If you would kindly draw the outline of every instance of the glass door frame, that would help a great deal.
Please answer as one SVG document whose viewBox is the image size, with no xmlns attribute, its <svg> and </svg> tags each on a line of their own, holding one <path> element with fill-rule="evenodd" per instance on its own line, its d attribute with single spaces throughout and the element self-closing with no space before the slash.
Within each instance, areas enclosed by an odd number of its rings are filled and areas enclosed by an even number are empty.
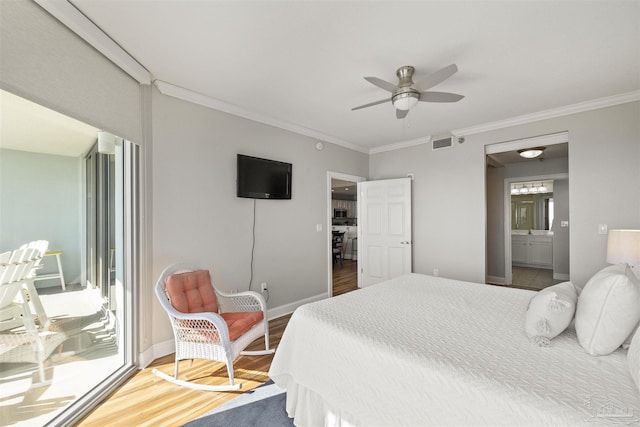
<svg viewBox="0 0 640 427">
<path fill-rule="evenodd" d="M 90 391 L 76 400 L 60 414 L 51 420 L 47 425 L 73 425 L 77 423 L 103 400 L 133 375 L 137 372 L 138 341 L 136 332 L 139 328 L 138 308 L 139 304 L 140 262 L 141 235 L 140 231 L 141 191 L 141 150 L 139 146 L 124 139 L 121 145 L 123 162 L 122 173 L 123 200 L 122 205 L 123 216 L 122 227 L 122 252 L 115 257 L 117 280 L 121 280 L 123 286 L 122 293 L 116 297 L 117 301 L 116 308 L 119 312 L 122 322 L 119 328 L 119 340 L 123 353 L 123 364 L 110 374 Z M 92 257 L 87 252 L 87 261 Z M 87 212 L 86 220 L 89 221 L 89 212 Z M 89 238 L 87 234 L 87 244 Z"/>
</svg>

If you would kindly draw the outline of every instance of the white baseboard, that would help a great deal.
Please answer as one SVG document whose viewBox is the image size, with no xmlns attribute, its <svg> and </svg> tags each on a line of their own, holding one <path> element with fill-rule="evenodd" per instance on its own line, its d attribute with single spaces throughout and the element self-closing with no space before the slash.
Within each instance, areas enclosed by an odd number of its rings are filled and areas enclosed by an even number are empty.
<svg viewBox="0 0 640 427">
<path fill-rule="evenodd" d="M 138 366 L 141 368 L 145 368 L 156 359 L 175 352 L 175 342 L 173 338 L 172 339 L 157 343 L 148 348 L 138 355 Z M 281 306 L 270 309 L 267 312 L 268 319 L 271 320 L 293 313 L 297 308 L 305 304 L 329 298 L 327 293 L 323 293 Z"/>
<path fill-rule="evenodd" d="M 556 280 L 562 280 L 566 281 L 570 280 L 570 276 L 569 274 L 561 273 L 555 273 L 554 271 L 553 275 L 553 279 Z"/>
<path fill-rule="evenodd" d="M 270 309 L 267 312 L 269 320 L 272 320 L 292 313 L 299 307 L 305 304 L 329 298 L 328 297 L 328 293 L 323 293 L 294 302 Z"/>
<path fill-rule="evenodd" d="M 146 368 L 150 364 L 156 359 L 163 356 L 170 354 L 175 353 L 175 342 L 173 338 L 168 340 L 155 344 L 148 348 L 143 352 L 138 355 L 138 364 L 139 368 Z"/>
</svg>

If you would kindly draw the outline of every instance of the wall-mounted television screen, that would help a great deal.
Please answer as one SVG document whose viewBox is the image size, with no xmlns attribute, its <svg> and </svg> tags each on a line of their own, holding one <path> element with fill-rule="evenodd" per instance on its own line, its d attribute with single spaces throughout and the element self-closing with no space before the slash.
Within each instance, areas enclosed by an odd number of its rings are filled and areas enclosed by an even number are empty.
<svg viewBox="0 0 640 427">
<path fill-rule="evenodd" d="M 292 164 L 278 161 L 237 154 L 237 197 L 260 199 L 291 199 L 292 168 Z"/>
</svg>

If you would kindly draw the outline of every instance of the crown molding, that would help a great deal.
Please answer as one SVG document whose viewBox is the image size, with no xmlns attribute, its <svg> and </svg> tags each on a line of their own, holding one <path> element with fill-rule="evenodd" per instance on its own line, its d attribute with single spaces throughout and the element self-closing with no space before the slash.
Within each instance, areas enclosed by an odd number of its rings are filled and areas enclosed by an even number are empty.
<svg viewBox="0 0 640 427">
<path fill-rule="evenodd" d="M 253 112 L 233 104 L 228 103 L 209 96 L 187 89 L 159 80 L 154 80 L 154 84 L 162 94 L 234 115 L 238 116 L 275 127 L 334 144 L 356 151 L 369 154 L 369 149 L 352 143 L 347 142 L 311 129 L 288 122 L 280 120 Z"/>
<path fill-rule="evenodd" d="M 496 121 L 450 131 L 458 137 L 485 132 L 538 121 L 555 118 L 577 113 L 608 107 L 640 100 L 640 90 L 611 96 L 561 107 L 515 117 L 503 120 Z"/>
<path fill-rule="evenodd" d="M 427 136 L 418 138 L 410 140 L 393 143 L 378 147 L 371 148 L 369 151 L 369 154 L 374 154 L 384 152 L 391 151 L 399 149 L 406 148 L 418 145 L 427 144 L 431 141 L 431 136 L 429 135 Z"/>
<path fill-rule="evenodd" d="M 640 90 L 630 92 L 597 99 L 539 112 L 514 117 L 508 119 L 481 124 L 450 131 L 456 137 L 460 137 L 504 128 L 568 115 L 608 107 L 631 102 L 640 101 Z M 429 143 L 431 139 L 430 135 L 420 138 L 393 143 L 369 149 L 370 154 L 385 152 L 417 145 Z"/>
<path fill-rule="evenodd" d="M 151 73 L 139 63 L 67 0 L 33 0 L 41 7 L 84 40 L 141 84 L 151 85 Z"/>
</svg>

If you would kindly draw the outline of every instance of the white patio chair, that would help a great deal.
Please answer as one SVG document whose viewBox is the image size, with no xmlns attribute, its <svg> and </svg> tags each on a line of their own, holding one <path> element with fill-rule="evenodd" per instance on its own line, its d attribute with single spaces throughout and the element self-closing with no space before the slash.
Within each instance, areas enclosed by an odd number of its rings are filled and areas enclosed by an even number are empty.
<svg viewBox="0 0 640 427">
<path fill-rule="evenodd" d="M 35 255 L 36 261 L 33 267 L 33 275 L 35 275 L 38 269 L 42 268 L 42 261 L 47 251 L 49 243 L 47 240 L 36 240 L 38 241 L 33 241 L 23 245 L 18 249 L 35 249 L 36 251 Z"/>
<path fill-rule="evenodd" d="M 35 267 L 41 259 L 40 249 L 24 247 L 13 252 L 9 260 L 8 268 L 4 272 L 1 282 L 3 287 L 0 302 L 0 330 L 10 329 L 25 322 L 31 322 L 35 323 L 37 319 L 41 328 L 47 328 L 49 321 L 34 284 L 35 272 Z M 15 317 L 15 313 L 21 313 L 20 317 Z M 22 298 L 16 301 L 18 293 Z M 29 305 L 33 306 L 32 310 Z"/>
<path fill-rule="evenodd" d="M 46 384 L 44 369 L 44 361 L 66 338 L 65 334 L 56 327 L 50 325 L 47 318 L 37 293 L 33 285 L 32 272 L 36 258 L 27 259 L 37 250 L 26 248 L 27 254 L 19 253 L 14 258 L 26 260 L 9 264 L 0 265 L 0 331 L 8 331 L 0 334 L 0 363 L 37 363 L 39 367 L 40 381 L 33 386 L 40 386 Z M 33 304 L 40 321 L 40 327 L 36 327 L 36 319 L 29 303 Z"/>
<path fill-rule="evenodd" d="M 12 279 L 19 277 L 16 273 L 19 269 L 23 270 L 20 264 L 15 263 L 11 264 L 0 265 L 0 331 L 8 330 L 20 326 L 24 324 L 23 318 L 25 317 L 25 304 L 19 296 L 22 288 L 22 281 Z"/>
<path fill-rule="evenodd" d="M 0 253 L 0 265 L 3 265 L 8 264 L 11 257 L 13 251 L 6 251 L 8 252 Z"/>
<path fill-rule="evenodd" d="M 238 390 L 242 385 L 234 383 L 233 361 L 240 355 L 266 355 L 274 352 L 269 346 L 269 335 L 266 305 L 263 296 L 256 292 L 242 292 L 235 294 L 227 294 L 215 289 L 211 282 L 209 272 L 194 265 L 186 264 L 176 264 L 164 269 L 155 286 L 156 296 L 169 316 L 173 327 L 175 342 L 175 368 L 173 377 L 154 368 L 153 373 L 162 378 L 179 385 L 200 390 L 213 391 Z M 204 385 L 178 379 L 179 360 L 196 358 L 218 361 L 226 364 L 229 380 L 229 385 Z M 248 345 L 261 336 L 265 338 L 265 351 L 244 351 Z"/>
<path fill-rule="evenodd" d="M 63 251 L 59 250 L 49 251 L 49 242 L 46 240 L 38 240 L 27 243 L 21 246 L 21 249 L 29 248 L 38 250 L 40 259 L 34 267 L 34 281 L 57 279 L 59 280 L 63 291 L 67 289 L 62 267 L 61 258 Z M 57 272 L 37 275 L 35 275 L 36 270 L 43 268 L 44 257 L 50 257 L 55 255 L 56 261 Z"/>
</svg>

